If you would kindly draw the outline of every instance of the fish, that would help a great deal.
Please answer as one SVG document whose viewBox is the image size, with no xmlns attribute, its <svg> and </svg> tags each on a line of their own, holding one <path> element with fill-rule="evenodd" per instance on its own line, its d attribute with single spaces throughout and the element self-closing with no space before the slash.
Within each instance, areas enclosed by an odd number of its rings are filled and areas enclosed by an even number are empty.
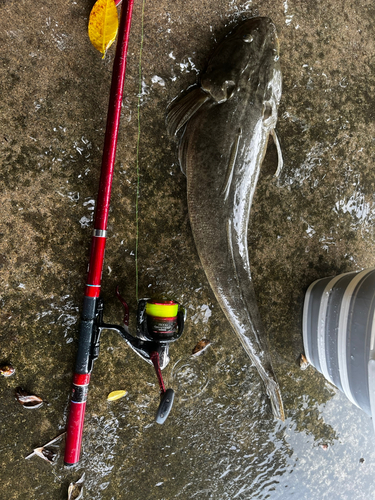
<svg viewBox="0 0 375 500">
<path fill-rule="evenodd" d="M 257 17 L 244 20 L 219 43 L 209 60 L 198 84 L 191 87 L 180 97 L 174 99 L 167 109 L 166 124 L 170 136 L 179 137 L 178 154 L 181 168 L 187 179 L 187 199 L 190 224 L 198 254 L 209 283 L 224 313 L 246 352 L 257 369 L 269 397 L 273 414 L 277 419 L 286 420 L 280 388 L 273 368 L 268 340 L 260 316 L 250 268 L 247 239 L 251 206 L 269 137 L 272 136 L 278 153 L 278 163 L 275 177 L 279 177 L 283 164 L 281 148 L 275 130 L 282 89 L 282 78 L 279 56 L 279 44 L 275 24 L 268 17 Z"/>
</svg>

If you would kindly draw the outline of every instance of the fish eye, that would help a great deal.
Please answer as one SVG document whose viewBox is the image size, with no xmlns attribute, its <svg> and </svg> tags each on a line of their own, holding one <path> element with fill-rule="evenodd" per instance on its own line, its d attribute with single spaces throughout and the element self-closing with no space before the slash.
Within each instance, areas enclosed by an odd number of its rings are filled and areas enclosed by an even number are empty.
<svg viewBox="0 0 375 500">
<path fill-rule="evenodd" d="M 233 94 L 235 90 L 236 86 L 235 82 L 232 80 L 226 80 L 223 85 L 222 89 L 224 92 L 227 100 L 228 99 L 233 95 Z"/>
<path fill-rule="evenodd" d="M 244 42 L 249 43 L 251 43 L 254 39 L 253 35 L 249 34 L 245 34 L 243 37 Z"/>
</svg>

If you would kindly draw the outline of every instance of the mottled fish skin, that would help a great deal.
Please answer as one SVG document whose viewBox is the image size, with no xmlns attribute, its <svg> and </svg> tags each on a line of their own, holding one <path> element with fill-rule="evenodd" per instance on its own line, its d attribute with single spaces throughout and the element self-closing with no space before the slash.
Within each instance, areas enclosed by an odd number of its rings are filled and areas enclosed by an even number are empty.
<svg viewBox="0 0 375 500">
<path fill-rule="evenodd" d="M 259 314 L 251 276 L 247 241 L 250 210 L 269 136 L 273 135 L 279 155 L 278 175 L 282 167 L 281 151 L 274 131 L 277 119 L 277 108 L 281 97 L 282 81 L 278 51 L 278 41 L 274 24 L 267 18 L 251 18 L 242 23 L 220 43 L 211 58 L 198 86 L 194 87 L 188 94 L 172 103 L 167 115 L 167 126 L 170 134 L 175 134 L 184 127 L 184 131 L 179 144 L 179 156 L 181 167 L 187 178 L 187 192 L 189 216 L 197 250 L 209 282 L 222 309 L 263 380 L 275 417 L 284 420 L 284 411 L 280 390 L 272 366 L 268 343 Z"/>
</svg>

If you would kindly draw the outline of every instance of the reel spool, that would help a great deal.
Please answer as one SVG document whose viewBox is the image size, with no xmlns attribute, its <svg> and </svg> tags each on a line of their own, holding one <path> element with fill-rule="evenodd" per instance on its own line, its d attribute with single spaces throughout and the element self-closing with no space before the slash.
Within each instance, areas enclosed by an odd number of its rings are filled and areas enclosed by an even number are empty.
<svg viewBox="0 0 375 500">
<path fill-rule="evenodd" d="M 178 340 L 182 334 L 183 328 L 182 323 L 181 312 L 179 315 L 179 303 L 168 300 L 159 300 L 143 299 L 139 301 L 137 319 L 137 336 L 148 341 L 152 341 L 165 344 Z"/>
</svg>

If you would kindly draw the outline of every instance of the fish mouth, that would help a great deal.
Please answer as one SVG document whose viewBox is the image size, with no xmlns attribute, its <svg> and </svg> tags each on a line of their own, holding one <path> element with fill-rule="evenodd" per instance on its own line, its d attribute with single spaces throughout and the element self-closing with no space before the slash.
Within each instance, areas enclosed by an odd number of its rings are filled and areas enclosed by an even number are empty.
<svg viewBox="0 0 375 500">
<path fill-rule="evenodd" d="M 276 53 L 275 60 L 278 60 L 280 55 L 280 44 L 279 39 L 277 35 L 277 32 L 275 24 L 273 23 L 271 19 L 267 18 L 266 19 L 267 23 L 267 27 L 269 30 L 271 46 L 273 45 L 273 49 Z M 260 19 L 264 19 L 266 18 L 262 18 Z M 265 37 L 266 39 L 266 34 Z"/>
</svg>

